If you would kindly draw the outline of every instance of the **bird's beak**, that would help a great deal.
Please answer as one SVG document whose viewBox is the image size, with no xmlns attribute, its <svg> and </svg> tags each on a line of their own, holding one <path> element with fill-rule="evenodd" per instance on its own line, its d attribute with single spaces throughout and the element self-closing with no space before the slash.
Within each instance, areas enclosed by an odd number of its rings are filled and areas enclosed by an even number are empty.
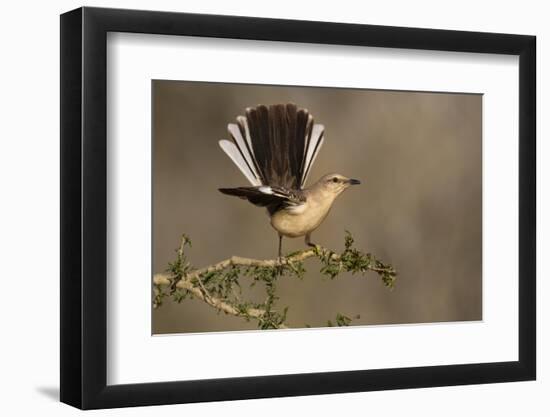
<svg viewBox="0 0 550 417">
<path fill-rule="evenodd" d="M 355 179 L 349 179 L 348 182 L 351 185 L 358 185 L 362 183 L 359 180 Z"/>
</svg>

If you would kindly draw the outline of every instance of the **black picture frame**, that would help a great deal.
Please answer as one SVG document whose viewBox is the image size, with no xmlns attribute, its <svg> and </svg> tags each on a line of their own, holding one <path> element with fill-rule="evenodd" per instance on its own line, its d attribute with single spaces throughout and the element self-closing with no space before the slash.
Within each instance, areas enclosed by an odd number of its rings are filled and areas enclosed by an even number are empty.
<svg viewBox="0 0 550 417">
<path fill-rule="evenodd" d="M 536 378 L 536 109 L 536 38 L 532 36 L 288 20 L 83 7 L 61 15 L 61 354 L 61 401 L 79 408 L 88 409 L 335 393 L 532 380 Z M 519 62 L 519 361 L 505 362 L 282 375 L 119 385 L 107 386 L 107 314 L 106 255 L 107 233 L 106 48 L 107 32 L 121 32 L 277 41 L 517 55 Z"/>
</svg>

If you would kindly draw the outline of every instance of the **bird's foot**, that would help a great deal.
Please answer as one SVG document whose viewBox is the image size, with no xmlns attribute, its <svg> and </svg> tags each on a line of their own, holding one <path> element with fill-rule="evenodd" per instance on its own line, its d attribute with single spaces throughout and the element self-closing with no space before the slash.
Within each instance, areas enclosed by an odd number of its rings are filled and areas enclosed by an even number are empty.
<svg viewBox="0 0 550 417">
<path fill-rule="evenodd" d="M 283 255 L 279 255 L 277 258 L 276 271 L 278 275 L 282 275 L 285 261 L 285 257 Z"/>
<path fill-rule="evenodd" d="M 312 242 L 308 239 L 307 238 L 305 242 L 306 244 L 306 245 L 312 248 L 316 254 L 319 254 L 321 250 L 321 246 L 317 244 Z"/>
<path fill-rule="evenodd" d="M 317 245 L 315 243 L 311 242 L 311 238 L 310 234 L 307 234 L 305 237 L 305 241 L 306 245 L 314 248 L 317 249 Z"/>
</svg>

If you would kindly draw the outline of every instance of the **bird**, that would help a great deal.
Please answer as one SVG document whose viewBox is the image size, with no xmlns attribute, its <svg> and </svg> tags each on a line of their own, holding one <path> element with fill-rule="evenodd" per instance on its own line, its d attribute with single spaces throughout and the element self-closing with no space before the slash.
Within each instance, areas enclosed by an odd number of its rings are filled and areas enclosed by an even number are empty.
<svg viewBox="0 0 550 417">
<path fill-rule="evenodd" d="M 305 245 L 313 247 L 317 245 L 311 241 L 311 233 L 318 228 L 325 219 L 337 197 L 352 185 L 360 184 L 360 181 L 335 173 L 325 174 L 315 183 L 306 188 L 306 181 L 324 140 L 324 126 L 316 123 L 308 110 L 291 103 L 283 104 L 261 105 L 245 108 L 245 116 L 240 115 L 236 117 L 236 123 L 229 123 L 227 129 L 231 140 L 221 139 L 218 144 L 247 179 L 250 185 L 233 188 L 218 188 L 221 193 L 247 200 L 254 205 L 266 208 L 272 226 L 278 234 L 278 257 L 282 259 L 282 237 L 293 238 L 305 236 Z"/>
</svg>

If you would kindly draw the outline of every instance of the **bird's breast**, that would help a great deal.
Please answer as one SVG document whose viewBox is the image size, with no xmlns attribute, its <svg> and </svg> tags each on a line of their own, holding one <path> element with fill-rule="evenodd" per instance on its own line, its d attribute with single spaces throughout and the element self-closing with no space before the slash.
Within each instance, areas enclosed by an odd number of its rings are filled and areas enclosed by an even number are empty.
<svg viewBox="0 0 550 417">
<path fill-rule="evenodd" d="M 333 202 L 320 202 L 308 199 L 305 203 L 295 206 L 285 208 L 274 213 L 271 217 L 271 224 L 274 229 L 284 236 L 289 237 L 298 237 L 306 235 L 316 229 L 321 223 L 327 215 Z"/>
</svg>

